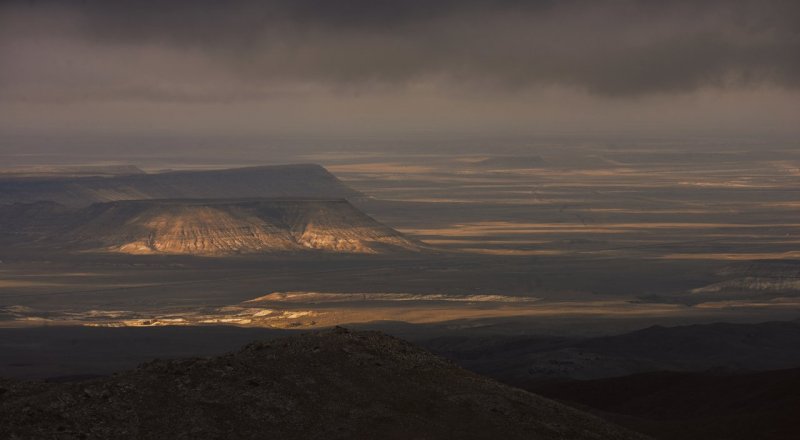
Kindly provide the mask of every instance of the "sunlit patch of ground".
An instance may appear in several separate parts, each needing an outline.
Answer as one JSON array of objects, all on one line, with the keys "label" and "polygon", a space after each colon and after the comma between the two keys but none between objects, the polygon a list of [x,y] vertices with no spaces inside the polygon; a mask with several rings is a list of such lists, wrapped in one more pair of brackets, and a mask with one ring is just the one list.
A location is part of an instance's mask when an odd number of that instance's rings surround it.
[{"label": "sunlit patch of ground", "polygon": [[767,184],[756,184],[740,181],[713,182],[693,181],[682,181],[677,183],[680,185],[713,188],[756,188],[760,189],[775,188],[779,188],[782,186],[775,184],[771,185]]},{"label": "sunlit patch of ground", "polygon": [[495,294],[458,295],[440,293],[436,294],[390,293],[334,293],[298,291],[294,292],[274,292],[245,302],[248,303],[262,303],[266,302],[283,303],[300,303],[313,304],[347,302],[422,302],[426,301],[471,303],[528,303],[540,301],[540,298],[525,296],[514,296]]},{"label": "sunlit patch of ground", "polygon": [[321,314],[310,310],[279,310],[256,307],[229,306],[205,310],[201,308],[163,312],[154,311],[150,312],[144,311],[137,312],[121,310],[55,311],[46,312],[27,307],[11,306],[0,308],[0,315],[6,319],[0,320],[0,327],[16,327],[30,325],[76,325],[106,327],[143,327],[166,326],[215,325],[221,324],[262,327],[291,327],[303,325],[317,325],[313,318]]},{"label": "sunlit patch of ground", "polygon": [[6,280],[0,279],[0,288],[11,288],[34,287],[47,287],[58,286],[59,284],[55,283],[35,280],[31,280],[7,279]]},{"label": "sunlit patch of ground", "polygon": [[[485,245],[511,244],[516,245],[523,245],[546,244],[552,242],[548,240],[537,240],[515,239],[493,239],[489,240],[481,240],[480,243]],[[461,239],[455,238],[446,238],[430,239],[426,238],[424,242],[432,245],[453,244],[475,244],[474,240]]]},{"label": "sunlit patch of ground", "polygon": [[589,207],[583,209],[587,212],[598,213],[638,214],[684,214],[688,215],[703,214],[708,214],[716,212],[714,209],[672,209],[668,208],[660,209],[625,208],[611,208]]},{"label": "sunlit patch of ground", "polygon": [[695,306],[676,304],[638,302],[619,299],[595,300],[553,301],[497,295],[455,295],[377,294],[374,298],[364,301],[364,294],[331,294],[315,292],[275,292],[237,305],[208,309],[175,310],[168,312],[144,312],[91,310],[83,312],[70,311],[45,313],[26,307],[7,307],[0,309],[0,315],[6,315],[6,319],[0,322],[3,327],[17,327],[47,325],[76,325],[106,327],[134,327],[228,325],[276,328],[312,328],[379,321],[392,321],[412,323],[438,323],[457,320],[500,318],[591,316],[613,318],[648,317],[679,317],[734,309],[795,308],[800,307],[800,298],[780,298],[769,300],[726,300],[705,302]]},{"label": "sunlit patch of ground", "polygon": [[285,328],[305,326],[325,326],[343,323],[390,319],[394,316],[405,316],[412,322],[429,322],[437,313],[443,317],[479,317],[502,316],[520,313],[520,309],[505,306],[533,304],[540,298],[488,294],[472,295],[392,293],[345,294],[314,292],[274,292],[236,305],[209,309],[197,309],[162,312],[101,310],[43,312],[30,307],[12,306],[0,308],[0,315],[7,318],[0,325],[17,326],[27,323],[119,327],[157,326],[172,325],[209,325],[224,324],[246,326]]},{"label": "sunlit patch of ground", "polygon": [[661,256],[662,259],[685,260],[728,260],[737,261],[760,260],[793,259],[800,259],[800,251],[788,251],[786,252],[771,252],[749,253],[674,253]]},{"label": "sunlit patch of ground", "polygon": [[777,276],[759,277],[755,276],[738,278],[722,281],[698,288],[692,289],[691,292],[695,294],[722,294],[729,295],[733,292],[743,293],[756,292],[800,292],[800,277],[790,276],[781,276]]},{"label": "sunlit patch of ground", "polygon": [[769,202],[761,203],[760,206],[766,207],[781,208],[800,209],[800,201],[796,202]]},{"label": "sunlit patch of ground", "polygon": [[385,162],[372,162],[370,163],[358,163],[342,165],[329,165],[325,168],[334,173],[393,173],[416,174],[429,173],[435,171],[434,167],[418,165],[412,165],[399,163]]},{"label": "sunlit patch of ground", "polygon": [[695,307],[699,309],[720,309],[743,308],[800,308],[800,298],[792,297],[786,298],[783,297],[760,301],[756,300],[728,300],[707,302],[696,305]]},{"label": "sunlit patch of ground", "polygon": [[[601,222],[596,220],[586,224],[574,222],[557,223],[547,222],[530,222],[490,221],[458,223],[434,228],[400,228],[402,232],[415,236],[429,243],[464,252],[494,255],[560,255],[572,253],[620,252],[627,249],[647,249],[653,256],[671,259],[728,259],[793,258],[796,254],[784,248],[797,241],[794,237],[800,234],[800,224],[777,222],[760,224],[751,222],[732,223],[722,222]],[[755,245],[772,246],[773,252],[749,252],[743,251]],[[738,253],[728,249],[743,249]]]},{"label": "sunlit patch of ground", "polygon": [[569,251],[553,249],[497,249],[477,248],[466,247],[458,249],[464,252],[488,255],[506,255],[511,256],[516,255],[521,256],[526,255],[530,256],[541,255],[561,255],[569,253]]},{"label": "sunlit patch of ground", "polygon": [[[58,272],[58,277],[71,278],[80,278],[91,277],[101,275],[96,272]],[[22,274],[15,271],[5,270],[0,270],[0,273],[12,273],[15,279],[22,278],[40,278],[43,276],[40,274]]]},{"label": "sunlit patch of ground", "polygon": [[207,313],[191,313],[162,316],[143,317],[132,319],[93,322],[84,325],[103,327],[141,327],[164,326],[217,325],[221,324],[260,327],[279,327],[312,326],[316,325],[316,321],[304,321],[319,316],[319,313],[312,311],[281,311],[268,309],[252,308],[226,307]]},{"label": "sunlit patch of ground", "polygon": [[738,223],[710,223],[688,222],[651,222],[594,224],[590,225],[555,223],[525,223],[503,222],[475,222],[473,223],[458,224],[448,228],[428,229],[411,229],[402,231],[422,235],[477,235],[482,234],[489,235],[499,233],[539,233],[573,231],[598,233],[605,232],[619,232],[619,230],[642,229],[709,229],[732,228],[800,228],[800,223],[784,223],[762,224]]}]

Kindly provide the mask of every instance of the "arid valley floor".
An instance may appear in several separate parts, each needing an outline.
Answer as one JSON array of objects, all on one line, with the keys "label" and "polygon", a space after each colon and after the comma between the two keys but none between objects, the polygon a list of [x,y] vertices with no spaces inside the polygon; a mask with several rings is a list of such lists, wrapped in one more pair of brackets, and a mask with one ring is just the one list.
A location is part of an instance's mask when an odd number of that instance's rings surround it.
[{"label": "arid valley floor", "polygon": [[[146,256],[134,251],[98,252],[84,246],[76,250],[30,239],[1,248],[0,284],[5,328],[37,324],[136,325],[233,323],[268,327],[319,326],[374,321],[435,322],[496,316],[583,317],[616,315],[621,322],[643,317],[664,323],[790,317],[797,311],[800,268],[795,262],[800,239],[798,154],[789,149],[759,154],[759,161],[747,152],[734,149],[700,153],[638,149],[543,150],[535,155],[441,157],[421,155],[358,159],[328,159],[321,153],[303,160],[320,162],[346,185],[351,204],[376,220],[426,245],[424,250],[384,253],[291,252],[257,252],[217,255],[213,252],[162,250]],[[94,222],[89,235],[98,240],[103,223]],[[108,229],[124,220],[110,217]]]},{"label": "arid valley floor", "polygon": [[[337,326],[378,330],[409,339],[472,370],[537,391],[541,381],[609,378],[667,370],[697,372],[722,367],[740,372],[799,367],[800,269],[800,152],[780,147],[755,155],[743,148],[714,146],[699,153],[674,147],[562,148],[540,146],[534,154],[512,150],[498,155],[409,153],[395,156],[307,154],[290,162],[322,164],[223,170],[238,164],[207,166],[174,162],[166,174],[129,168],[77,168],[88,176],[41,167],[15,168],[0,178],[3,197],[0,263],[0,376],[27,379],[90,377],[125,370],[150,359],[220,354],[254,340]],[[58,203],[35,205],[38,196]],[[70,193],[51,192],[67,183]],[[715,323],[734,326],[720,332]],[[650,433],[667,428],[644,426]]]}]

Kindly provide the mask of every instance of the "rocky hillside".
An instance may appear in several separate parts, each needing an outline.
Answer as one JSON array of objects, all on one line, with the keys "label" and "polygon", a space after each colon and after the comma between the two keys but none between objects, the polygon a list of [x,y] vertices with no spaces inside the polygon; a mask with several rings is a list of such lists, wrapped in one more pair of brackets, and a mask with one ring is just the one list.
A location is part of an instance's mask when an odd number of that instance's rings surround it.
[{"label": "rocky hillside", "polygon": [[139,173],[105,176],[57,176],[21,177],[10,175],[0,175],[0,204],[29,203],[40,201],[49,201],[72,207],[83,207],[93,203],[121,200],[191,198],[296,197],[343,198],[360,197],[359,193],[349,188],[321,166],[312,164],[266,166],[221,170],[177,171],[149,174]]},{"label": "rocky hillside", "polygon": [[487,439],[631,439],[640,437],[586,414],[538,396],[509,387],[465,371],[406,342],[374,332],[354,332],[340,329],[251,344],[236,353],[214,358],[150,362],[133,371],[91,381],[66,383],[0,382],[0,438],[15,439],[219,439],[279,438],[284,439]]},{"label": "rocky hillside", "polygon": [[378,222],[355,208],[345,200],[289,199],[241,199],[219,200],[182,199],[178,200],[147,200],[98,203],[84,209],[69,211],[50,203],[21,204],[13,205],[0,220],[7,234],[17,232],[28,241],[32,240],[44,245],[72,250],[114,252],[133,254],[170,254],[219,255],[314,250],[347,253],[380,253],[393,250],[417,251],[423,249],[421,244]]}]

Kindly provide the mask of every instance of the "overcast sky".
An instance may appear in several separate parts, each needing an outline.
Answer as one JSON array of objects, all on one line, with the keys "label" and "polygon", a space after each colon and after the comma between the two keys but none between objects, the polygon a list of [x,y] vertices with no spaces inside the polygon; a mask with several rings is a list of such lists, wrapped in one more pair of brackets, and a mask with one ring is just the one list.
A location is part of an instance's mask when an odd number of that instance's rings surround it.
[{"label": "overcast sky", "polygon": [[280,137],[370,137],[383,139],[424,134],[451,136],[612,132],[798,135],[800,128],[800,1],[638,1],[410,0],[124,1],[4,1],[0,2],[0,148],[9,148],[21,137],[108,136],[116,140],[139,136]]}]

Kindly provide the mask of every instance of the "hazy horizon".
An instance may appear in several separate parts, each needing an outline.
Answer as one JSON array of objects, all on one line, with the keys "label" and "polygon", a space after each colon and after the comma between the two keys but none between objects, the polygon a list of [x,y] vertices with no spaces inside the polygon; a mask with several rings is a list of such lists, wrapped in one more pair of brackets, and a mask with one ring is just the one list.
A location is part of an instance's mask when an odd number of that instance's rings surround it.
[{"label": "hazy horizon", "polygon": [[246,148],[267,153],[271,151],[357,149],[398,152],[405,148],[438,150],[442,144],[481,139],[487,152],[495,148],[492,139],[516,139],[515,145],[552,136],[590,138],[609,144],[632,137],[682,139],[696,149],[703,145],[694,138],[734,139],[747,145],[748,139],[778,138],[795,147],[800,135],[800,35],[800,7],[792,1],[624,2],[542,1],[345,2],[303,1],[172,2],[168,4],[90,1],[19,1],[0,4],[0,152],[97,154],[101,160],[118,160],[143,151],[190,153],[192,148]]}]

